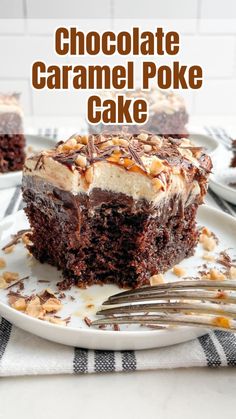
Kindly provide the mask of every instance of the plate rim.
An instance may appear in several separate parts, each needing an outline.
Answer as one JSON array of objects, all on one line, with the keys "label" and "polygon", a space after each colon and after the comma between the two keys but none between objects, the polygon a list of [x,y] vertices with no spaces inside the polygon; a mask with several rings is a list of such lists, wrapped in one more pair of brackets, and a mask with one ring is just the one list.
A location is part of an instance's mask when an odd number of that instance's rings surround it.
[{"label": "plate rim", "polygon": [[[61,325],[57,325],[47,322],[42,322],[42,320],[32,317],[28,316],[25,314],[17,311],[0,300],[0,311],[1,315],[5,318],[5,314],[3,314],[4,309],[9,313],[14,313],[18,318],[23,320],[27,318],[27,322],[33,324],[37,329],[37,325],[44,327],[49,330],[58,330],[58,326],[62,329],[65,334],[75,333],[84,335],[87,337],[96,335],[98,337],[108,336],[108,332],[110,337],[117,336],[117,331],[111,330],[84,328],[69,327]],[[204,204],[199,208],[199,212],[201,212],[212,215],[216,215],[219,217],[226,219],[236,227],[236,219],[231,215],[225,213],[217,209],[205,204]],[[119,331],[119,336],[122,337],[134,336],[136,337],[139,335],[144,337],[149,337],[159,335],[161,339],[162,334],[168,332],[164,330],[147,330],[135,331]],[[4,224],[10,222],[12,218],[15,218],[17,214],[20,214],[24,212],[24,210],[20,210],[15,213],[4,218],[0,222],[0,228],[4,226]],[[192,326],[186,326],[188,331],[196,330],[196,328]],[[203,329],[204,330],[203,334],[207,333],[208,329]],[[199,327],[199,331],[202,329]]]}]

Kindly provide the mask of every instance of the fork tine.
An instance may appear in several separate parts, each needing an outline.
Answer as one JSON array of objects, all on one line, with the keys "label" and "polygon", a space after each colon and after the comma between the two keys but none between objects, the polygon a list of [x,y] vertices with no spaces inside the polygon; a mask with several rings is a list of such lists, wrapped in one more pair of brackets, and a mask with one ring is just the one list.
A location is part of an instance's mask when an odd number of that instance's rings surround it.
[{"label": "fork tine", "polygon": [[[196,294],[195,290],[202,290],[206,289],[215,290],[219,290],[236,291],[236,281],[228,280],[223,281],[201,280],[188,281],[178,281],[177,282],[161,284],[156,286],[145,287],[141,289],[130,290],[110,296],[102,305],[109,305],[123,303],[127,302],[151,300],[152,298],[155,299],[162,295],[163,298],[168,298],[171,293],[172,296],[175,291],[179,291],[184,292],[188,290],[192,290]],[[197,295],[201,295],[199,291]],[[203,296],[205,299],[205,294]]]},{"label": "fork tine", "polygon": [[92,324],[94,326],[106,325],[123,324],[132,324],[153,325],[162,326],[160,325],[177,326],[192,326],[203,327],[209,329],[227,330],[232,332],[236,332],[236,323],[226,317],[214,317],[210,319],[203,318],[200,316],[182,315],[178,317],[177,316],[169,315],[162,316],[158,315],[154,316],[144,315],[136,315],[134,316],[108,317],[101,319],[93,321]]},{"label": "fork tine", "polygon": [[123,306],[118,306],[100,310],[95,314],[105,316],[122,314],[143,313],[149,313],[153,312],[158,313],[162,312],[169,313],[183,313],[187,312],[194,313],[205,314],[224,315],[232,318],[236,318],[236,308],[232,307],[228,305],[223,307],[219,304],[194,303],[184,302],[170,302],[168,303],[140,304],[135,304]]},{"label": "fork tine", "polygon": [[225,294],[223,295],[218,293],[206,292],[192,292],[181,291],[177,292],[173,291],[174,292],[161,292],[150,295],[139,295],[135,296],[135,295],[129,297],[123,298],[118,298],[111,301],[108,300],[103,303],[103,305],[114,305],[119,304],[132,303],[144,301],[165,300],[177,300],[181,301],[186,300],[201,300],[213,302],[218,302],[231,303],[236,304],[236,296],[233,296]]}]

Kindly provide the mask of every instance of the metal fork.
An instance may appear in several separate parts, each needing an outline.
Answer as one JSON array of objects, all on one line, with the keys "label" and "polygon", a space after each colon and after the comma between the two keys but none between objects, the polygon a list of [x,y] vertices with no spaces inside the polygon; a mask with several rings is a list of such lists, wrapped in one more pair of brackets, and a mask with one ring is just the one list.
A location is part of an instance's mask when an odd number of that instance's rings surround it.
[{"label": "metal fork", "polygon": [[185,326],[189,326],[204,327],[210,329],[226,330],[236,332],[236,281],[232,280],[215,281],[217,280],[186,280],[161,284],[123,292],[111,296],[101,305],[110,307],[99,310],[96,314],[104,317],[92,322],[92,326],[100,326],[124,324],[137,324],[154,327]]}]

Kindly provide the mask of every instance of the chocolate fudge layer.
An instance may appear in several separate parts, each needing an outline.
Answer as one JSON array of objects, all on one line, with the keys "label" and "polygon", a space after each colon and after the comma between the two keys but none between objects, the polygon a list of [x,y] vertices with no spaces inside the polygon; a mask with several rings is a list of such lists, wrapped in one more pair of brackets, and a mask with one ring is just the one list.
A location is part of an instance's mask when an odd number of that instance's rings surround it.
[{"label": "chocolate fudge layer", "polygon": [[15,94],[10,95],[6,95],[0,94],[0,171],[2,173],[11,171],[22,170],[25,158],[25,154],[24,150],[25,146],[25,139],[23,133],[22,112],[19,103],[19,95]]},{"label": "chocolate fudge layer", "polygon": [[55,149],[47,151],[26,160],[23,175],[23,195],[26,205],[26,211],[32,230],[32,244],[30,250],[37,259],[56,266],[63,271],[64,281],[60,284],[61,288],[66,288],[73,284],[83,287],[96,283],[115,283],[122,287],[136,287],[148,284],[151,276],[157,273],[164,272],[184,258],[193,254],[198,238],[198,232],[196,226],[196,212],[206,193],[208,175],[211,168],[210,158],[203,153],[199,147],[194,147],[188,139],[161,138],[155,135],[142,134],[129,136],[119,135],[105,135],[75,136],[64,143],[59,143]]},{"label": "chocolate fudge layer", "polygon": [[[131,133],[143,132],[145,131],[168,137],[179,138],[188,137],[188,132],[186,126],[188,122],[188,115],[183,98],[172,91],[162,91],[156,88],[153,88],[149,91],[137,90],[133,92],[127,91],[125,95],[129,98],[142,98],[146,99],[149,105],[149,117],[148,122],[140,126],[134,125],[123,125],[121,130]],[[89,133],[100,132],[107,129],[111,132],[119,132],[121,129],[121,125],[107,125],[100,124],[96,125],[89,125]],[[115,98],[115,92],[104,92],[102,96],[104,99]]]}]

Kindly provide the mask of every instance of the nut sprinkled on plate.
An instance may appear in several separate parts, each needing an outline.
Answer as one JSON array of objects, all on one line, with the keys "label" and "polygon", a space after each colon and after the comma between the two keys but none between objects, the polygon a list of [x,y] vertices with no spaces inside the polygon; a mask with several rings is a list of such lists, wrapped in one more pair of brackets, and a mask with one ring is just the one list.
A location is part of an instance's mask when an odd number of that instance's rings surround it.
[{"label": "nut sprinkled on plate", "polygon": [[3,289],[7,287],[7,283],[3,277],[1,275],[0,278],[0,289]]},{"label": "nut sprinkled on plate", "polygon": [[32,298],[27,305],[26,310],[26,314],[30,315],[29,316],[37,318],[43,316],[45,313],[45,311],[41,305],[40,300],[38,296],[34,296],[36,297]]},{"label": "nut sprinkled on plate", "polygon": [[20,297],[20,298],[16,300],[16,301],[11,304],[11,307],[19,311],[25,311],[26,309],[26,300],[22,297]]},{"label": "nut sprinkled on plate", "polygon": [[199,240],[202,245],[204,249],[205,250],[209,251],[213,251],[215,249],[217,244],[215,238],[213,237],[209,237],[206,235],[205,234],[201,234],[200,236],[200,240]]},{"label": "nut sprinkled on plate", "polygon": [[60,310],[62,306],[61,302],[56,298],[50,298],[43,304],[42,305],[43,309],[47,312],[56,312]]},{"label": "nut sprinkled on plate", "polygon": [[209,270],[209,272],[202,275],[202,279],[219,280],[225,280],[226,278],[226,276],[220,271],[215,268],[213,268]]},{"label": "nut sprinkled on plate", "polygon": [[2,275],[6,282],[11,282],[19,279],[19,274],[15,272],[4,271]]},{"label": "nut sprinkled on plate", "polygon": [[172,270],[172,271],[176,276],[181,277],[186,275],[186,270],[182,267],[179,265],[175,265]]},{"label": "nut sprinkled on plate", "polygon": [[165,282],[163,274],[155,274],[157,275],[152,275],[154,276],[150,277],[150,285],[152,286],[164,283]]},{"label": "nut sprinkled on plate", "polygon": [[2,269],[6,267],[6,261],[2,258],[0,258],[0,269]]}]

